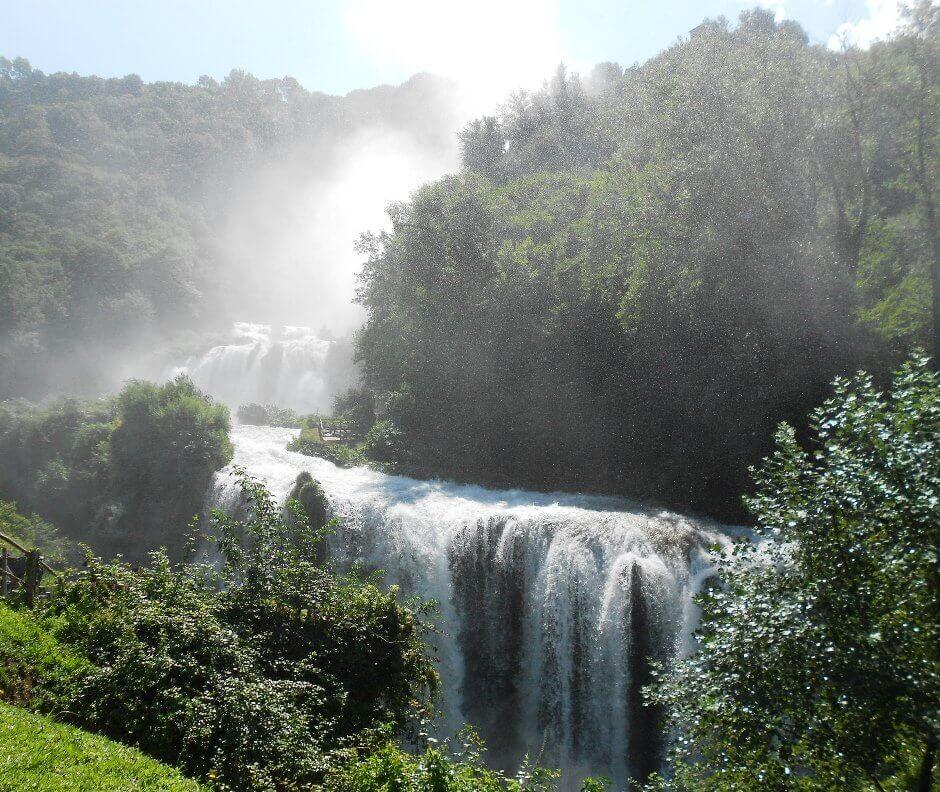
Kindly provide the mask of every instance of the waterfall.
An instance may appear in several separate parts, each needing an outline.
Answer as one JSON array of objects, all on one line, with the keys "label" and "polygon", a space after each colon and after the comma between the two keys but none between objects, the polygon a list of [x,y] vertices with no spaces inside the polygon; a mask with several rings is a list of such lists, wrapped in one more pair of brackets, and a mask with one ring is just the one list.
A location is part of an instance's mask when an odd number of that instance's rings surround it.
[{"label": "waterfall", "polygon": [[[386,571],[386,581],[439,603],[443,633],[438,639],[439,666],[444,684],[442,734],[452,734],[465,722],[473,723],[487,743],[490,764],[513,771],[527,752],[547,766],[564,767],[566,779],[604,773],[622,790],[631,776],[641,777],[660,765],[662,748],[656,713],[644,706],[639,689],[649,680],[649,658],[666,661],[686,651],[696,616],[690,597],[709,574],[704,548],[727,541],[717,527],[613,497],[489,490],[481,487],[387,475],[365,468],[341,469],[324,460],[286,451],[285,446],[295,430],[240,425],[233,431],[236,464],[263,480],[278,498],[285,499],[299,473],[306,470],[321,483],[342,526],[329,541],[333,559]],[[217,476],[209,499],[221,509],[237,503],[238,489],[228,470]]]},{"label": "waterfall", "polygon": [[213,347],[203,354],[191,357],[185,364],[174,369],[171,374],[187,373],[197,385],[234,410],[240,405],[250,403],[275,404],[304,412],[327,411],[331,404],[323,374],[324,365],[331,341],[306,326],[276,326],[243,322],[236,322],[233,327],[232,336],[227,342]]}]

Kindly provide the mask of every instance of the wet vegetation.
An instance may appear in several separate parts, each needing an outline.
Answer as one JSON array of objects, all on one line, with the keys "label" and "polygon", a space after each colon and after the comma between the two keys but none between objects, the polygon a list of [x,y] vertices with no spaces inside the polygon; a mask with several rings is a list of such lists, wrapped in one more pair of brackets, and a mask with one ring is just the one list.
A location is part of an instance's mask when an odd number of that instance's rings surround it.
[{"label": "wet vegetation", "polygon": [[[149,552],[164,545],[176,559],[183,552],[187,525],[201,511],[211,476],[231,459],[228,410],[199,391],[190,381],[182,377],[160,386],[145,382],[130,382],[116,398],[97,401],[63,400],[42,408],[16,401],[0,406],[0,494],[52,523],[67,538],[87,543],[107,557],[118,552],[133,560],[144,560]],[[55,552],[43,538],[42,524],[34,519],[29,525],[20,521],[12,530]]]},{"label": "wet vegetation", "polygon": [[865,368],[883,381],[908,349],[937,344],[940,251],[934,194],[938,171],[937,16],[924,5],[907,31],[866,51],[833,52],[810,42],[796,23],[775,23],[770,11],[745,12],[736,26],[710,20],[654,59],[634,68],[598,67],[586,82],[561,70],[541,92],[516,96],[497,116],[481,118],[464,129],[462,172],[426,186],[390,212],[391,231],[364,236],[361,300],[369,315],[358,346],[379,417],[394,421],[412,455],[445,475],[504,485],[620,492],[741,520],[748,468],[768,452],[775,425],[785,419],[804,433],[808,411],[825,398],[832,377]]}]

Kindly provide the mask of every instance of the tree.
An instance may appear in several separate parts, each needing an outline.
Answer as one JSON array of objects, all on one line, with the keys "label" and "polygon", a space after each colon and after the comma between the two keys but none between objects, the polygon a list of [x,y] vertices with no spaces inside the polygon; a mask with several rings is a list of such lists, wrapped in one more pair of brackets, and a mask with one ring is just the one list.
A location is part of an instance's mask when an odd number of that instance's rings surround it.
[{"label": "tree", "polygon": [[673,749],[674,777],[655,781],[650,788],[679,790],[824,789],[930,789],[939,731],[937,706],[940,696],[938,593],[938,545],[940,541],[940,380],[925,357],[916,357],[897,371],[889,394],[878,392],[867,374],[835,381],[835,396],[812,414],[813,452],[802,449],[791,426],[779,427],[775,451],[754,473],[757,493],[747,501],[757,521],[756,541],[742,540],[728,557],[717,557],[720,584],[699,597],[702,613],[698,652],[671,669],[650,692],[654,701],[665,706],[679,736]]}]

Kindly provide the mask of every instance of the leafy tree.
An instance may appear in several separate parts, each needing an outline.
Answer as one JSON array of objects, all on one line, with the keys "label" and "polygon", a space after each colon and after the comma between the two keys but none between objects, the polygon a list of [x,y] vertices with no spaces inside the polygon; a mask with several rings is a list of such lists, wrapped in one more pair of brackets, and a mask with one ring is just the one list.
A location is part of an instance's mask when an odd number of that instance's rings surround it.
[{"label": "leafy tree", "polygon": [[736,25],[710,20],[650,61],[622,72],[607,67],[597,77],[603,87],[586,88],[561,70],[542,90],[514,97],[499,115],[474,122],[463,131],[464,170],[418,190],[410,202],[392,207],[389,232],[364,236],[360,299],[369,316],[358,342],[366,385],[417,460],[437,472],[488,483],[617,491],[741,520],[738,494],[748,486],[747,468],[767,453],[774,427],[783,419],[805,432],[805,415],[822,400],[833,377],[864,367],[881,381],[913,347],[932,345],[933,220],[929,217],[938,158],[931,86],[936,45],[931,14],[922,8],[918,21],[869,51],[834,52],[811,43],[800,27],[759,9],[744,12]]},{"label": "leafy tree", "polygon": [[62,537],[54,527],[35,514],[25,515],[18,512],[16,502],[0,501],[0,532],[29,549],[39,549],[46,560],[52,562],[59,562],[75,559],[77,549],[74,544]]},{"label": "leafy tree", "polygon": [[799,446],[793,428],[783,424],[776,435],[776,450],[755,472],[756,494],[747,500],[757,522],[756,541],[741,541],[729,557],[717,557],[720,583],[699,597],[702,613],[698,652],[671,669],[652,692],[653,699],[667,708],[678,738],[673,752],[674,776],[650,788],[685,790],[817,789],[931,789],[939,729],[937,706],[940,695],[938,551],[940,544],[940,382],[924,357],[917,357],[897,371],[889,394],[881,393],[866,374],[835,382],[835,396],[812,414],[813,446],[810,452]]},{"label": "leafy tree", "polygon": [[201,393],[185,376],[161,385],[137,381],[129,383],[116,399],[96,402],[63,401],[44,410],[15,404],[0,411],[0,493],[23,502],[70,537],[87,542],[101,553],[122,553],[139,560],[160,546],[168,546],[176,558],[183,552],[185,526],[201,511],[211,476],[232,458],[228,410]]}]

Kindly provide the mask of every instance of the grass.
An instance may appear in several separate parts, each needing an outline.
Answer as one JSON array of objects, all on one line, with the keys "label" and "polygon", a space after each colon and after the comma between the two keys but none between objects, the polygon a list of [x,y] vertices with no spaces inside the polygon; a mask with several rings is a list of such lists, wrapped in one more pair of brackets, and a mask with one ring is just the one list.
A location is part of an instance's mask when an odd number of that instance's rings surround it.
[{"label": "grass", "polygon": [[68,695],[87,668],[87,663],[58,642],[28,611],[13,609],[0,601],[0,700],[34,709],[51,710]]},{"label": "grass", "polygon": [[299,435],[288,443],[287,449],[307,455],[321,457],[339,466],[345,468],[367,464],[368,460],[364,453],[364,445],[360,444],[353,446],[342,443],[321,441],[319,430],[304,428]]},{"label": "grass", "polygon": [[127,790],[166,790],[176,792],[196,792],[205,788],[172,769],[132,749],[104,738],[0,702],[0,792],[39,790],[43,792],[115,792]]}]

